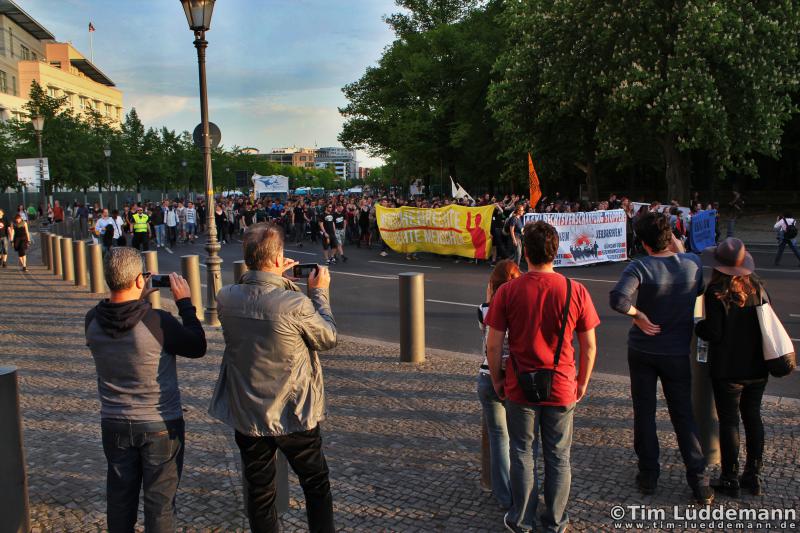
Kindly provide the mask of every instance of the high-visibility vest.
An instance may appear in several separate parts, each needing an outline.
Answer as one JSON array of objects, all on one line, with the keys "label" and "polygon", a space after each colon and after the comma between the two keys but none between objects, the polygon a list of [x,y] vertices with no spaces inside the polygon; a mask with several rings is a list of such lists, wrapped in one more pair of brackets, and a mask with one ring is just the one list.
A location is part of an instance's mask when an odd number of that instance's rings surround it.
[{"label": "high-visibility vest", "polygon": [[134,233],[144,233],[148,232],[148,228],[149,216],[145,214],[137,214],[139,213],[133,215],[134,225]]}]

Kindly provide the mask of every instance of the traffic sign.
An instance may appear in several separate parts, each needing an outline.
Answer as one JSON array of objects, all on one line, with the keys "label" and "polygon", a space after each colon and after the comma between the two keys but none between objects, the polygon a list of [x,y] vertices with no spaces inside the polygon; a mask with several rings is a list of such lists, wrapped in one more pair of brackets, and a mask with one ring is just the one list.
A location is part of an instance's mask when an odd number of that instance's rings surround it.
[{"label": "traffic sign", "polygon": [[[210,148],[214,149],[218,147],[221,141],[221,132],[218,126],[212,122],[209,122]],[[193,140],[196,147],[202,150],[203,146],[203,141],[202,136],[203,130],[202,123],[196,126],[193,133]]]},{"label": "traffic sign", "polygon": [[49,169],[49,163],[47,158],[29,158],[27,159],[17,159],[16,162],[18,181],[24,183],[28,186],[39,186],[42,179],[46,181],[50,180]]}]

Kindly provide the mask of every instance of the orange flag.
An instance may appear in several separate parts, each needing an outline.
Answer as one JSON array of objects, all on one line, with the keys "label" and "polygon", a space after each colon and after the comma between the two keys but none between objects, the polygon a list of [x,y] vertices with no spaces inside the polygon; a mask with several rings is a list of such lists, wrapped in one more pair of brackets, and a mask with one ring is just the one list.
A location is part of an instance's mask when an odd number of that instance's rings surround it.
[{"label": "orange flag", "polygon": [[528,155],[529,177],[530,201],[531,207],[535,207],[541,198],[542,194],[540,188],[539,179],[533,164],[530,152]]}]

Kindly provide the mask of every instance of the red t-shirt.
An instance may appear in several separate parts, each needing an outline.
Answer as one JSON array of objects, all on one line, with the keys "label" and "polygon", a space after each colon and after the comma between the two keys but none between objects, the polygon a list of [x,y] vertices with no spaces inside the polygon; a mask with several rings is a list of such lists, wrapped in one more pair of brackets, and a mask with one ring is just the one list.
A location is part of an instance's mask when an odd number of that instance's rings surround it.
[{"label": "red t-shirt", "polygon": [[[494,296],[485,323],[493,329],[508,332],[510,356],[515,362],[520,373],[543,368],[553,368],[555,351],[566,301],[566,278],[558,273],[530,272],[502,285]],[[600,322],[589,293],[582,284],[572,281],[572,296],[560,359],[553,380],[550,401],[541,405],[568,406],[576,401],[577,386],[576,371],[572,341],[574,332],[586,332],[598,326]],[[514,369],[509,361],[506,368],[505,381],[505,393],[510,400],[522,404],[528,404],[518,383]]]}]

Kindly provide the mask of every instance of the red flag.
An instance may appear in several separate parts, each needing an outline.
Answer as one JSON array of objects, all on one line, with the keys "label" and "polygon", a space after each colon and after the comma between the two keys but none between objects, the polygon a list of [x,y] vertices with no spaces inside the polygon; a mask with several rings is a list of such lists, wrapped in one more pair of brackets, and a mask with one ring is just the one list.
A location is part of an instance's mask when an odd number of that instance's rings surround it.
[{"label": "red flag", "polygon": [[89,32],[94,32],[95,30],[95,28],[91,22],[89,24]]},{"label": "red flag", "polygon": [[533,164],[530,152],[528,155],[529,177],[530,201],[530,205],[534,208],[541,198],[542,195],[540,187],[539,179]]}]

